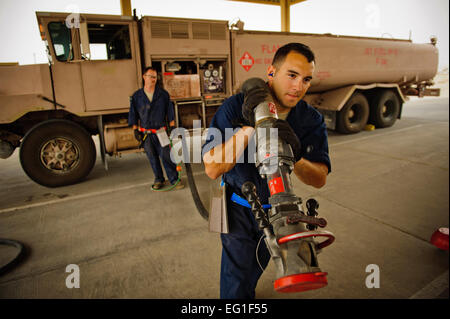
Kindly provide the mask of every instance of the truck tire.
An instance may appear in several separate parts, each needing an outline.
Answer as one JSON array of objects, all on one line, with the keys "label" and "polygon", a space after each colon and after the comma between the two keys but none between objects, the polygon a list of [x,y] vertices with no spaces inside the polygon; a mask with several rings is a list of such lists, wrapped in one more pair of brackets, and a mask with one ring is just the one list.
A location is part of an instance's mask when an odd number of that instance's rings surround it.
[{"label": "truck tire", "polygon": [[29,177],[38,184],[49,187],[57,187],[77,183],[86,177],[92,169],[96,159],[96,149],[92,139],[88,132],[81,126],[73,122],[66,120],[48,120],[33,127],[24,137],[20,149],[20,160],[22,168]]},{"label": "truck tire", "polygon": [[381,128],[389,127],[393,125],[398,117],[400,110],[400,101],[396,93],[391,90],[381,90],[375,94],[371,102],[370,123],[374,124],[376,127]]},{"label": "truck tire", "polygon": [[337,114],[337,131],[344,134],[348,134],[357,133],[361,131],[366,125],[369,117],[369,105],[367,100],[365,96],[361,93],[357,92],[358,93],[354,93],[344,106]]}]

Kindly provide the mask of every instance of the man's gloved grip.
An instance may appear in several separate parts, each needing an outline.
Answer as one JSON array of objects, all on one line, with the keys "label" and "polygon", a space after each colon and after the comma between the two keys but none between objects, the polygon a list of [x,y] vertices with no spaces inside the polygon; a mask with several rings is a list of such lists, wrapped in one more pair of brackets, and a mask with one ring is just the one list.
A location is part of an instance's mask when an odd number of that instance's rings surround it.
[{"label": "man's gloved grip", "polygon": [[248,79],[242,84],[241,88],[241,92],[245,95],[244,96],[248,94],[250,90],[258,88],[262,88],[266,87],[266,83],[261,78],[257,78],[255,77],[253,78]]},{"label": "man's gloved grip", "polygon": [[268,86],[262,79],[258,78],[251,78],[242,83],[241,91],[244,95],[244,102],[242,108],[242,113],[243,117],[251,126],[255,126],[253,109],[257,106],[262,102],[271,100],[272,98],[270,90]]},{"label": "man's gloved grip", "polygon": [[246,120],[242,118],[234,118],[233,120],[232,118],[231,124],[233,129],[238,128],[242,128],[244,126],[251,126],[249,122]]},{"label": "man's gloved grip", "polygon": [[298,161],[301,157],[301,145],[300,141],[295,133],[286,120],[277,119],[273,125],[273,127],[278,129],[278,137],[284,141],[291,146],[296,161]]},{"label": "man's gloved grip", "polygon": [[135,138],[138,142],[142,142],[143,138],[143,133],[138,130],[139,129],[134,129],[134,134]]}]

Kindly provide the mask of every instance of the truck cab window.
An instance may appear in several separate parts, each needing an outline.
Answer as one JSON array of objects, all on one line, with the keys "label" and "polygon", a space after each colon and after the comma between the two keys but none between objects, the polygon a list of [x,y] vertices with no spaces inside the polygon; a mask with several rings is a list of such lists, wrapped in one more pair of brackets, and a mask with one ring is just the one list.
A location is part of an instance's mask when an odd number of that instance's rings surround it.
[{"label": "truck cab window", "polygon": [[53,46],[56,58],[59,61],[65,61],[72,60],[73,56],[71,38],[71,34],[70,29],[67,28],[64,22],[51,22],[48,24],[48,28]]},{"label": "truck cab window", "polygon": [[88,26],[89,46],[91,54],[91,60],[108,60],[131,59],[131,46],[130,42],[129,29],[128,25],[100,24],[93,24],[89,23]]}]

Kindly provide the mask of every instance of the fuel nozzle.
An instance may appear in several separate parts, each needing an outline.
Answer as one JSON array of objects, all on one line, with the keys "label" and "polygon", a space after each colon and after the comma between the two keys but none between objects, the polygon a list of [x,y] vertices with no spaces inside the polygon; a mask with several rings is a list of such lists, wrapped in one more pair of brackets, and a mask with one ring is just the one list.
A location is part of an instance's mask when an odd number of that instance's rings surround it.
[{"label": "fuel nozzle", "polygon": [[[275,290],[279,292],[297,292],[320,288],[327,285],[326,273],[320,270],[317,258],[319,252],[334,241],[334,235],[328,231],[317,230],[317,226],[326,227],[326,221],[322,218],[316,218],[318,206],[317,200],[311,199],[307,201],[307,216],[301,209],[301,199],[294,194],[290,178],[295,162],[291,146],[279,138],[273,138],[278,131],[273,132],[274,124],[278,118],[276,106],[269,91],[266,99],[255,107],[252,112],[256,130],[256,166],[261,177],[266,180],[270,192],[269,203],[271,207],[266,214],[257,195],[255,185],[250,182],[244,183],[241,190],[251,206],[252,211],[259,226],[266,236],[265,241],[276,269],[276,279],[274,283]],[[241,90],[245,94],[255,90],[265,96],[267,89],[267,85],[262,79],[252,78],[243,83]],[[319,237],[327,237],[326,241],[319,243],[314,240]]]},{"label": "fuel nozzle", "polygon": [[[256,191],[255,185],[251,182],[247,182],[242,185],[241,191],[251,206],[252,213],[253,213],[260,229],[264,231],[266,246],[269,251],[276,270],[276,279],[274,283],[275,290],[279,292],[299,292],[323,287],[327,285],[326,273],[321,271],[318,264],[317,255],[321,248],[327,246],[333,242],[334,238],[333,234],[325,231],[306,231],[305,225],[314,222],[323,228],[326,224],[326,221],[317,220],[312,216],[306,216],[299,210],[298,202],[294,204],[285,202],[281,203],[275,203],[281,199],[275,197],[268,215],[264,210]],[[317,244],[313,239],[320,236],[328,237],[327,241]],[[298,217],[293,221],[293,216]]]}]

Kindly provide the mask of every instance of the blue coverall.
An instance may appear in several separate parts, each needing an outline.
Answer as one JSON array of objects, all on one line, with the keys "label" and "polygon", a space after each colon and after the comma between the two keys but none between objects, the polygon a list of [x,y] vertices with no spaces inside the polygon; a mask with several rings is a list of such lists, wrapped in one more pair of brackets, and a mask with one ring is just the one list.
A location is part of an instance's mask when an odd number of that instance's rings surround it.
[{"label": "blue coverall", "polygon": [[[170,98],[169,93],[157,85],[154,92],[152,102],[150,102],[143,88],[136,91],[130,99],[130,107],[128,121],[129,126],[136,125],[146,129],[157,129],[166,126],[166,121],[170,122],[174,120],[174,108]],[[163,173],[159,157],[161,157],[167,176],[172,185],[178,180],[178,173],[176,169],[176,164],[171,161],[170,156],[170,150],[169,146],[161,147],[156,134],[150,133],[144,142],[143,146],[149,160],[155,176],[155,182],[164,182],[165,179]]]},{"label": "blue coverall", "polygon": [[[243,163],[238,163],[228,172],[224,174],[223,179],[227,186],[227,199],[229,230],[229,234],[221,234],[222,250],[220,281],[220,297],[228,299],[253,299],[255,295],[255,289],[262,272],[256,260],[255,253],[258,243],[263,233],[259,229],[251,210],[231,201],[230,197],[233,192],[242,197],[241,188],[246,181],[252,181],[255,185],[262,204],[266,204],[270,195],[266,180],[261,179],[254,163],[248,162],[248,147],[243,154]],[[322,115],[311,106],[302,100],[290,111],[286,120],[292,128],[302,144],[301,156],[296,161],[303,157],[307,160],[326,164],[331,173],[331,165],[328,153],[328,142],[326,126]],[[202,150],[202,155],[216,146],[225,142],[225,128],[231,128],[233,119],[242,118],[242,106],[244,99],[243,94],[241,93],[226,99],[213,118],[210,126],[219,129],[222,133],[222,140],[217,140],[211,133],[207,138]],[[270,253],[262,239],[258,251],[258,256],[261,266],[265,268],[270,260]]]}]

